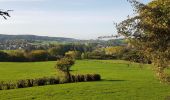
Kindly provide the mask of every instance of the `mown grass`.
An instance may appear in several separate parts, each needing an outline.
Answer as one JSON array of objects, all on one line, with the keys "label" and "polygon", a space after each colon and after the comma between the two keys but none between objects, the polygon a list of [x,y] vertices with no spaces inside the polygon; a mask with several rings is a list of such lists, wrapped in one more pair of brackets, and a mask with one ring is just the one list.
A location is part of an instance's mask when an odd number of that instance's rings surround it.
[{"label": "mown grass", "polygon": [[[162,84],[154,77],[154,73],[149,65],[144,65],[143,68],[139,67],[138,64],[131,64],[129,67],[127,62],[123,61],[113,61],[109,60],[105,61],[95,60],[81,60],[76,62],[72,69],[72,73],[76,74],[97,73],[102,76],[102,81],[96,82],[88,82],[72,83],[56,85],[53,85],[37,87],[27,88],[23,89],[5,90],[0,91],[0,100],[29,100],[33,99],[40,100],[97,100],[95,99],[102,100],[161,100],[170,99],[170,85]],[[13,80],[27,78],[36,78],[46,76],[51,76],[56,74],[54,67],[55,62],[37,62],[35,63],[0,63],[0,80]]]},{"label": "mown grass", "polygon": [[36,62],[28,63],[30,62],[26,63],[19,63],[5,62],[1,62],[0,65],[0,81],[7,81],[14,80],[27,79],[38,78],[42,78],[44,76],[53,76],[57,73],[56,72],[54,68],[55,62]]}]

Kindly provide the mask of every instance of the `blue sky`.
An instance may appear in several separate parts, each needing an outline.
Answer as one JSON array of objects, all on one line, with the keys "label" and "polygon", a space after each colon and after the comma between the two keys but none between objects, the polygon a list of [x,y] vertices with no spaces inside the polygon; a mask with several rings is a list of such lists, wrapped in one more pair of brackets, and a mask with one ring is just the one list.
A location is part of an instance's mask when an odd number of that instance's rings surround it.
[{"label": "blue sky", "polygon": [[[3,18],[0,18],[1,22],[0,23],[0,34],[29,34],[49,36],[63,37],[67,37],[81,39],[95,39],[100,36],[111,35],[116,34],[116,30],[114,27],[113,22],[119,22],[127,18],[128,15],[133,15],[132,7],[130,5],[127,1],[128,0],[0,0],[0,5],[1,9],[11,9],[15,11],[11,12],[10,12],[12,17],[7,20],[3,20]],[[151,0],[139,0],[142,2],[146,3],[150,1]]]}]

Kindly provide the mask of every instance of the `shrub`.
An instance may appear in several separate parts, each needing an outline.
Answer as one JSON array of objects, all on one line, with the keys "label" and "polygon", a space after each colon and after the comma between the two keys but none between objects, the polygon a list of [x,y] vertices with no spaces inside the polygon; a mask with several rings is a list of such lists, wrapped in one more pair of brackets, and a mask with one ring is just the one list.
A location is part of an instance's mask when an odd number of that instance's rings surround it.
[{"label": "shrub", "polygon": [[65,56],[74,58],[75,59],[81,59],[81,53],[78,51],[69,51],[65,53]]},{"label": "shrub", "polygon": [[55,77],[50,77],[52,78],[48,78],[47,84],[49,81],[49,84],[59,84],[60,83],[60,79]]},{"label": "shrub", "polygon": [[[64,81],[60,79],[62,78],[54,77],[45,77],[43,78],[29,79],[23,80],[19,80],[16,82],[11,82],[13,81],[7,82],[0,82],[0,90],[5,90],[19,88],[23,88],[37,86],[49,85],[58,84],[67,83],[69,82],[68,81]],[[77,74],[79,75],[71,75],[71,81],[69,81],[70,82],[79,82],[94,81],[99,81],[101,77],[100,76],[99,74],[89,74],[83,75]]]},{"label": "shrub", "polygon": [[28,87],[24,84],[26,83],[25,80],[19,80],[17,83],[17,88],[21,88]]},{"label": "shrub", "polygon": [[11,51],[8,51],[9,58],[8,61],[19,62],[23,62],[28,60],[25,55],[25,51],[21,50],[15,50]]},{"label": "shrub", "polygon": [[11,82],[13,81],[9,82],[0,82],[0,90],[5,90],[19,88],[23,88],[37,86],[50,85],[55,84],[59,84],[60,82],[59,78],[53,77],[43,77],[45,78],[30,79],[23,80],[19,80],[16,82]]},{"label": "shrub", "polygon": [[49,56],[48,52],[44,50],[34,50],[32,51],[27,55],[30,60],[33,61],[47,61],[48,60],[48,56]]},{"label": "shrub", "polygon": [[89,74],[83,75],[77,74],[79,75],[72,75],[71,77],[71,81],[74,82],[80,82],[93,81],[97,81],[101,80],[101,76],[98,74]]},{"label": "shrub", "polygon": [[0,61],[8,61],[9,57],[10,56],[6,53],[2,51],[0,51]]},{"label": "shrub", "polygon": [[6,83],[8,82],[2,82],[4,81],[0,82],[0,90],[2,90],[15,89],[16,88],[16,84],[12,82],[13,81]]},{"label": "shrub", "polygon": [[64,50],[65,48],[61,45],[56,45],[56,46],[49,49],[48,48],[48,53],[52,56],[64,56],[64,55],[66,51]]}]

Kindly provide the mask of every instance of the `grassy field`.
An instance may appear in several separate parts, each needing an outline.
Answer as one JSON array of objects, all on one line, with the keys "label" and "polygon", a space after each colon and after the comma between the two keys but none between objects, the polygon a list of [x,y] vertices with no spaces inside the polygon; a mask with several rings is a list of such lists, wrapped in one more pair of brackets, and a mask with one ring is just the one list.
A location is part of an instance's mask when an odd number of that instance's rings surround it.
[{"label": "grassy field", "polygon": [[[79,73],[99,73],[102,77],[102,81],[96,82],[86,82],[74,83],[55,85],[51,85],[38,87],[26,88],[22,89],[6,90],[0,91],[0,100],[30,100],[34,99],[39,100],[97,100],[153,100],[170,100],[170,85],[163,84],[159,83],[159,81],[155,79],[154,74],[149,65],[145,65],[141,69],[138,64],[132,64],[128,67],[128,62],[122,61],[114,61],[108,60],[104,61],[96,60],[78,60],[72,68],[72,73],[76,74]],[[52,76],[57,75],[54,68],[55,62],[36,62],[34,63],[0,63],[0,80],[3,81],[17,80],[19,79],[34,78],[46,76]]]}]

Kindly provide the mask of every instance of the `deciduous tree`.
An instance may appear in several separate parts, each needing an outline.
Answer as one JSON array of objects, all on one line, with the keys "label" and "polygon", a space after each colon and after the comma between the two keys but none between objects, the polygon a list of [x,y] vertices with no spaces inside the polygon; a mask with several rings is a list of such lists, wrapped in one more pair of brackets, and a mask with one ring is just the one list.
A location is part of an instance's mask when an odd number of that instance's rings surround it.
[{"label": "deciduous tree", "polygon": [[170,54],[170,0],[154,0],[147,4],[144,4],[139,2],[135,0],[128,0],[132,5],[136,14],[134,17],[130,17],[126,20],[122,21],[121,23],[117,24],[117,27],[118,33],[124,36],[128,39],[129,39],[130,43],[148,58],[151,60],[154,66],[156,73],[158,77],[161,81],[169,82],[167,73],[165,73],[165,70],[168,66],[168,58]]},{"label": "deciduous tree", "polygon": [[71,77],[70,70],[71,66],[74,65],[75,61],[73,58],[69,57],[63,57],[65,58],[60,58],[62,59],[58,60],[56,65],[55,68],[61,72],[65,74],[66,79],[69,83],[71,81]]}]

